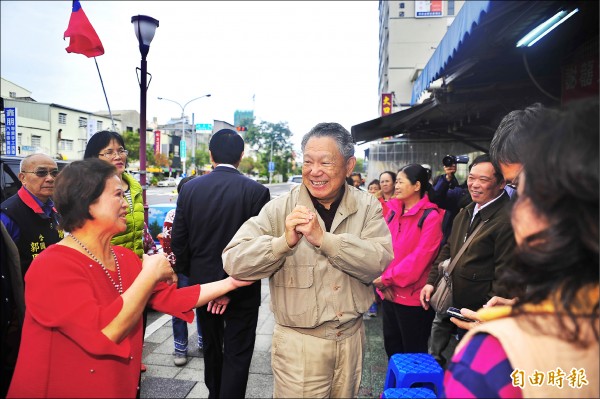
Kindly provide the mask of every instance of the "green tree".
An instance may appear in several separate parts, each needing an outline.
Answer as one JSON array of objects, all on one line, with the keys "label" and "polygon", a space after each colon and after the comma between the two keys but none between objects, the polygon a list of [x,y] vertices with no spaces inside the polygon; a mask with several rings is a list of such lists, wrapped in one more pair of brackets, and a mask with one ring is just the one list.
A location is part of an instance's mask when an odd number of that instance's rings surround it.
[{"label": "green tree", "polygon": [[257,162],[252,158],[250,157],[243,157],[238,168],[242,173],[247,174],[254,175],[252,174],[258,173],[259,170]]},{"label": "green tree", "polygon": [[366,171],[364,169],[364,159],[362,158],[356,158],[356,164],[354,168],[353,172],[357,172],[362,174],[360,175],[364,175]]},{"label": "green tree", "polygon": [[275,165],[275,173],[283,176],[284,181],[287,181],[288,174],[292,173],[291,166],[293,146],[291,140],[292,133],[289,128],[286,122],[282,122],[274,123],[266,121],[262,121],[258,124],[254,124],[252,120],[245,120],[244,123],[248,130],[245,135],[245,139],[248,144],[258,152],[258,161],[261,166],[261,174],[268,171],[268,162],[272,159]]},{"label": "green tree", "polygon": [[[138,161],[139,157],[140,139],[139,132],[126,131],[122,133],[122,134],[126,147],[128,151],[128,161]],[[146,147],[146,166],[163,166],[164,160],[160,159],[157,161],[155,157],[153,145],[147,142]]]},{"label": "green tree", "polygon": [[195,158],[195,162],[198,168],[202,168],[205,164],[210,164],[210,156],[207,150],[201,148],[196,150]]},{"label": "green tree", "polygon": [[128,157],[129,160],[139,160],[139,154],[140,138],[138,133],[131,131],[126,131],[122,134],[125,144],[125,146],[129,152]]}]

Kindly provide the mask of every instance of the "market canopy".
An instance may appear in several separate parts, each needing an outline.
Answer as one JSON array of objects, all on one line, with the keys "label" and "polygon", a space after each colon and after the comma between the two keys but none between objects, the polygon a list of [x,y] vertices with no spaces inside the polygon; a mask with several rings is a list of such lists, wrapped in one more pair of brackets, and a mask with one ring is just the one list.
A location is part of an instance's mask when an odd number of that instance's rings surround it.
[{"label": "market canopy", "polygon": [[[475,142],[490,141],[500,120],[509,112],[539,102],[547,106],[554,106],[574,98],[598,94],[598,1],[503,1],[493,0],[480,2],[470,1],[466,2],[414,85],[413,99],[418,98],[426,87],[430,88],[430,98],[408,109],[352,126],[352,133],[357,144],[388,137],[397,136],[415,139],[423,138],[466,142],[474,148],[481,149]],[[516,47],[517,42],[533,29],[562,10],[575,10],[579,11],[531,47]],[[435,79],[441,79],[441,86],[430,85]],[[587,86],[584,77],[591,76]],[[591,71],[584,75],[585,68]]]}]

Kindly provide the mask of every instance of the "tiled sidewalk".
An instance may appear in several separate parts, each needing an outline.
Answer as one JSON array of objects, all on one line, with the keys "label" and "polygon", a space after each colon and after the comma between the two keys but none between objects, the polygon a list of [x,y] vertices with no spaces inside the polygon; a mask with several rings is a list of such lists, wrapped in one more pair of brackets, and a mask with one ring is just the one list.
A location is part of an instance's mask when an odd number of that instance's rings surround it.
[{"label": "tiled sidewalk", "polygon": [[[196,347],[197,337],[195,322],[188,325],[190,349],[188,355],[191,359],[184,367],[176,367],[173,363],[173,342],[171,318],[164,315],[147,327],[144,348],[143,361],[147,366],[147,372],[142,373],[141,398],[208,398],[208,391],[204,383],[204,368],[203,353]],[[246,398],[272,398],[271,344],[274,322],[269,306],[270,301],[268,281],[262,280],[262,303],[260,308],[255,347],[246,394]],[[381,317],[365,318],[367,345],[363,368],[363,375],[359,398],[379,397],[383,387],[387,365],[387,358],[384,351],[381,324]]]}]

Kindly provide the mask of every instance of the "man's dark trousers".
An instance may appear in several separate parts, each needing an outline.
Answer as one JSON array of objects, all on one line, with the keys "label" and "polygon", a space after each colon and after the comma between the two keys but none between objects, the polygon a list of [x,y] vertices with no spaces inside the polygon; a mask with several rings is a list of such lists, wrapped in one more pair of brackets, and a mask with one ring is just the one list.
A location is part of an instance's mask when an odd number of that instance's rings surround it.
[{"label": "man's dark trousers", "polygon": [[[223,269],[221,253],[243,223],[250,218],[257,215],[270,198],[269,190],[264,186],[244,176],[235,168],[219,165],[209,174],[195,178],[186,183],[179,194],[176,213],[172,233],[172,249],[178,259],[189,259],[188,270],[177,270],[189,276],[190,284],[204,284],[220,280],[228,276]],[[233,290],[226,295],[230,300],[223,315],[219,316],[208,315],[205,306],[199,316],[203,337],[205,372],[205,383],[208,389],[210,398],[225,397],[245,397],[245,390],[255,339],[258,311],[261,301],[261,283],[258,281],[251,285]]]},{"label": "man's dark trousers", "polygon": [[[209,391],[209,398],[241,398],[245,397],[248,376],[255,343],[255,335],[258,318],[258,307],[253,304],[249,307],[247,302],[231,301],[223,315],[217,315],[207,312],[207,306],[200,308],[198,314],[203,334],[203,348],[205,363],[205,383]],[[260,280],[253,285],[257,285],[260,290]]]}]

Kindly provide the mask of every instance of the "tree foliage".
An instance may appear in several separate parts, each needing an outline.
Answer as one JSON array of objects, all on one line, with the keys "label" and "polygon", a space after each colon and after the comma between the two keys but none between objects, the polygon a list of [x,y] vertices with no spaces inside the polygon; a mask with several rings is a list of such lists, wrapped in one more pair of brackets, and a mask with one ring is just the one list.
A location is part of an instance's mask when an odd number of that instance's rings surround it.
[{"label": "tree foliage", "polygon": [[250,175],[260,175],[263,170],[263,166],[252,158],[250,157],[243,157],[238,168],[242,173]]},{"label": "tree foliage", "polygon": [[196,150],[195,159],[195,164],[200,168],[201,168],[205,165],[210,164],[210,156],[208,151],[204,149],[201,148]]},{"label": "tree foliage", "polygon": [[140,138],[138,133],[131,131],[126,131],[122,133],[125,144],[125,146],[129,152],[128,157],[129,160],[139,160],[139,154]]},{"label": "tree foliage", "polygon": [[243,125],[248,128],[245,136],[245,140],[249,146],[257,151],[261,174],[268,174],[268,162],[272,159],[275,165],[275,174],[282,174],[284,182],[287,180],[288,174],[292,173],[292,158],[293,147],[291,139],[292,134],[286,122],[282,122],[274,123],[266,121],[262,121],[258,124],[254,124],[254,120],[245,120]]},{"label": "tree foliage", "polygon": [[161,167],[169,167],[170,165],[169,159],[167,155],[166,154],[158,153],[160,154],[155,154],[155,165]]},{"label": "tree foliage", "polygon": [[[128,150],[128,161],[139,161],[140,137],[139,132],[127,131],[122,133],[126,149]],[[159,154],[160,158],[158,159],[155,157],[153,145],[148,143],[146,145],[146,158],[147,166],[159,166],[157,167],[165,166],[169,166],[169,162],[165,165],[165,161],[162,154]]]},{"label": "tree foliage", "polygon": [[364,158],[356,158],[356,164],[354,168],[353,172],[357,172],[362,174],[361,175],[365,174],[364,165]]}]

